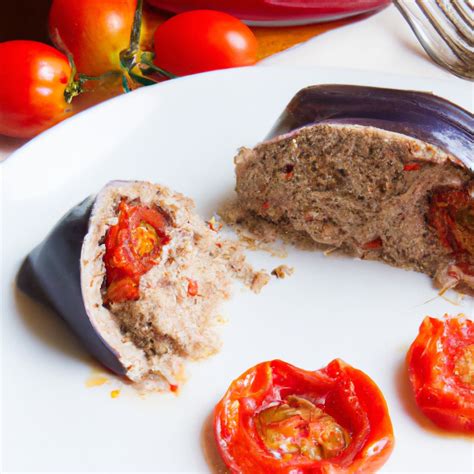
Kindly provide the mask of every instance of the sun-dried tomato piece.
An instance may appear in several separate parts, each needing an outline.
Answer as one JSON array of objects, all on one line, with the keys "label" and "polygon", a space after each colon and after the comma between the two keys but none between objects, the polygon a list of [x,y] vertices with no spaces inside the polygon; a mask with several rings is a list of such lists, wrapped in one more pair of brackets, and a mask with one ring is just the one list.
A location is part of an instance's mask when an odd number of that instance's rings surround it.
[{"label": "sun-dried tomato piece", "polygon": [[393,448],[394,440],[392,426],[385,401],[379,389],[367,375],[337,359],[323,369],[316,371],[306,371],[279,360],[261,363],[250,369],[234,381],[223,398],[216,406],[214,416],[214,428],[216,441],[223,460],[231,472],[242,474],[260,474],[373,473],[385,463]]},{"label": "sun-dried tomato piece", "polygon": [[408,351],[407,360],[409,376],[417,405],[427,417],[440,427],[447,430],[474,433],[474,323],[468,319],[461,317],[453,317],[442,320],[426,316],[419,329],[419,334]]}]

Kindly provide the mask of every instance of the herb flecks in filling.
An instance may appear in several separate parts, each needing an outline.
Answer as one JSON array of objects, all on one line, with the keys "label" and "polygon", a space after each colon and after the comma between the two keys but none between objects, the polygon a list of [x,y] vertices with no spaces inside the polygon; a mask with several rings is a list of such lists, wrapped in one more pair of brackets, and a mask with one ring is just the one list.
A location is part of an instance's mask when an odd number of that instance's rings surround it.
[{"label": "herb flecks in filling", "polygon": [[350,444],[350,437],[348,432],[336,422],[334,418],[308,400],[297,396],[288,396],[284,401],[266,408],[258,413],[255,417],[255,421],[258,432],[266,448],[277,458],[286,457],[301,456],[311,460],[329,459],[337,456]]},{"label": "herb flecks in filling", "polygon": [[105,245],[106,249],[104,257],[106,272],[104,299],[105,304],[125,302],[139,299],[139,285],[141,276],[147,272],[158,262],[163,246],[169,242],[169,238],[165,232],[166,222],[165,216],[159,211],[150,207],[122,199],[117,210],[118,223],[109,228],[105,237]]}]

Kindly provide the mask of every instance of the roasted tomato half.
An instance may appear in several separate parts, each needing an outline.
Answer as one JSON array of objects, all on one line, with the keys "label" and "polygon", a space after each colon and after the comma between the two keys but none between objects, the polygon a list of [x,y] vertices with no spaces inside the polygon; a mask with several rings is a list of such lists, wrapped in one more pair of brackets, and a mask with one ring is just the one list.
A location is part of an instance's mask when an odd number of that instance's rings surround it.
[{"label": "roasted tomato half", "polygon": [[166,217],[158,210],[138,204],[128,203],[124,198],[118,206],[118,223],[110,227],[106,233],[105,242],[106,249],[104,259],[106,270],[106,290],[104,300],[105,304],[139,299],[139,287],[140,277],[154,266],[160,257],[163,245],[169,243],[169,237],[165,234]]},{"label": "roasted tomato half", "polygon": [[214,416],[214,426],[216,441],[223,460],[232,472],[244,474],[279,473],[295,474],[342,473],[373,473],[385,463],[393,448],[394,440],[392,427],[385,400],[375,383],[364,373],[337,359],[323,369],[316,371],[306,371],[279,360],[261,363],[250,369],[233,382],[224,397],[216,406]]},{"label": "roasted tomato half", "polygon": [[409,376],[417,404],[426,416],[441,428],[453,431],[474,433],[474,325],[472,321],[463,317],[447,317],[443,320],[426,317],[420,327],[418,335],[408,351],[407,360]]}]

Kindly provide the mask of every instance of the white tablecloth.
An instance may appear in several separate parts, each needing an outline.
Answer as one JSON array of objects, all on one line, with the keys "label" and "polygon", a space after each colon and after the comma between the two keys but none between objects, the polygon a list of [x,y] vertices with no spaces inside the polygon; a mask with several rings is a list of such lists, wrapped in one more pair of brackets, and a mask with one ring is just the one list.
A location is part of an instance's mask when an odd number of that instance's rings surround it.
[{"label": "white tablecloth", "polygon": [[[328,32],[262,61],[257,67],[263,67],[271,65],[333,67],[369,70],[378,73],[391,73],[412,75],[429,78],[442,78],[451,80],[454,88],[459,81],[464,81],[450,74],[432,62],[421,47],[408,25],[394,6],[390,6],[381,12],[368,18]],[[5,158],[26,141],[0,136],[0,161]]]}]

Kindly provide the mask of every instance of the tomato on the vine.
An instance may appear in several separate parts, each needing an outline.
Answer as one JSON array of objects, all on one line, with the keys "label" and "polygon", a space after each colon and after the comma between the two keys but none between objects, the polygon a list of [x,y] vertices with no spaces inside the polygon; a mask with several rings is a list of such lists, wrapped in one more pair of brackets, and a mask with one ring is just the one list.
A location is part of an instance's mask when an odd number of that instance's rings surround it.
[{"label": "tomato on the vine", "polygon": [[223,398],[216,406],[214,414],[214,429],[216,441],[223,460],[231,472],[242,474],[274,474],[373,473],[385,463],[393,449],[394,437],[386,403],[379,389],[367,375],[336,358],[323,369],[316,371],[306,371],[279,360],[261,363],[250,369],[232,383]]},{"label": "tomato on the vine", "polygon": [[174,16],[159,26],[155,32],[154,39],[155,64],[161,68],[179,76],[219,69],[242,66],[255,65],[257,54],[257,41],[251,30],[238,19],[225,13],[209,10],[195,10]]},{"label": "tomato on the vine", "polygon": [[66,102],[65,91],[70,81],[71,69],[66,56],[49,45],[32,41],[17,40],[0,43],[0,134],[15,137],[28,138],[36,135],[67,117],[71,112],[71,106]]},{"label": "tomato on the vine", "polygon": [[137,0],[53,0],[49,18],[49,30],[52,41],[60,48],[64,46],[72,53],[78,72],[93,76],[97,76],[107,72],[120,70],[120,52],[129,46]]},{"label": "tomato on the vine", "polygon": [[448,430],[474,433],[474,323],[467,318],[459,317],[453,317],[442,320],[426,316],[419,329],[419,334],[411,346],[407,354],[407,360],[409,376],[417,405],[427,417],[440,427]]}]

